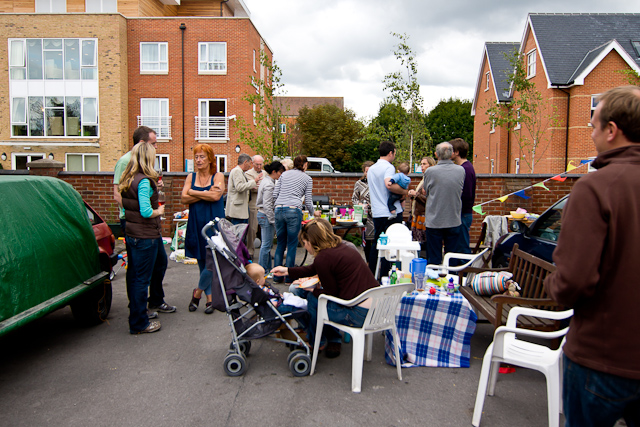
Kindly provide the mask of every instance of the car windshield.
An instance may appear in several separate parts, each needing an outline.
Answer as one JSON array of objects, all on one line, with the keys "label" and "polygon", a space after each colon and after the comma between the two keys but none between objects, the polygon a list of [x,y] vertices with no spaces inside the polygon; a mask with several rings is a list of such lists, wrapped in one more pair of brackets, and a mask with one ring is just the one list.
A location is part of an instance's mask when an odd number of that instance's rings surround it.
[{"label": "car windshield", "polygon": [[568,198],[564,198],[546,211],[536,222],[534,226],[530,231],[530,235],[542,239],[550,241],[557,241],[561,230],[562,212]]}]

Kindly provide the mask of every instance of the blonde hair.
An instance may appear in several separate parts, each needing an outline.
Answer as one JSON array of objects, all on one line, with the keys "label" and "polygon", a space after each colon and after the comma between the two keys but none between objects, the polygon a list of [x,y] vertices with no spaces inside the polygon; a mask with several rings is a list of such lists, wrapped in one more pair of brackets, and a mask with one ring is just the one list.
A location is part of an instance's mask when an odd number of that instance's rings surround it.
[{"label": "blonde hair", "polygon": [[285,158],[280,161],[283,166],[285,166],[286,171],[287,170],[289,170],[293,169],[293,164],[294,166],[293,160],[292,160],[289,158]]},{"label": "blonde hair", "polygon": [[140,142],[133,147],[131,154],[131,158],[122,176],[118,189],[120,193],[128,191],[137,173],[141,173],[151,179],[157,179],[158,175],[154,168],[156,150],[152,145],[146,142]]},{"label": "blonde hair", "polygon": [[247,273],[251,279],[253,279],[256,283],[265,275],[265,271],[263,267],[259,264],[253,263],[251,263],[245,266]]},{"label": "blonde hair", "polygon": [[299,240],[304,240],[309,242],[316,254],[321,250],[330,248],[334,248],[338,246],[342,243],[342,239],[333,233],[333,226],[325,219],[314,218],[306,224],[302,226],[299,236]]}]

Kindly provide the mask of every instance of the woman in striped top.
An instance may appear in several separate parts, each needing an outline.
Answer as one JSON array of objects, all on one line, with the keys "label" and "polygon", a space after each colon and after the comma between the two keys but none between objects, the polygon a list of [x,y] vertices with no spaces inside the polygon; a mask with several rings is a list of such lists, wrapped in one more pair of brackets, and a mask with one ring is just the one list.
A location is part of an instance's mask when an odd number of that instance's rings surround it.
[{"label": "woman in striped top", "polygon": [[[277,244],[274,260],[275,266],[283,265],[285,247],[287,248],[286,267],[295,267],[295,260],[298,243],[298,234],[301,228],[302,216],[302,196],[305,200],[305,204],[310,215],[314,212],[312,200],[312,178],[305,173],[308,166],[307,157],[299,154],[294,160],[294,168],[283,173],[274,188],[273,197],[275,201],[275,221]],[[290,284],[291,280],[286,276],[286,282]],[[273,279],[277,282],[282,278]]]}]

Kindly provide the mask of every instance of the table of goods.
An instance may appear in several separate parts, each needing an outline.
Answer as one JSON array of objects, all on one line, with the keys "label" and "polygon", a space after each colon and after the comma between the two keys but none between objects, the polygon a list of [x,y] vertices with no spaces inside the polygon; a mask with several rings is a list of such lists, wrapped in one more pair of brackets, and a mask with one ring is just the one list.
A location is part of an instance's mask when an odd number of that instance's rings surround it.
[{"label": "table of goods", "polygon": [[[416,292],[403,296],[400,303],[396,315],[396,325],[400,341],[400,356],[402,360],[402,367],[426,366],[431,367],[470,367],[470,341],[476,327],[477,316],[468,302],[460,293],[456,292],[451,296],[439,291],[434,295],[427,292]],[[393,355],[394,351],[393,339],[390,331],[385,331],[385,358],[388,364],[395,366]]]}]

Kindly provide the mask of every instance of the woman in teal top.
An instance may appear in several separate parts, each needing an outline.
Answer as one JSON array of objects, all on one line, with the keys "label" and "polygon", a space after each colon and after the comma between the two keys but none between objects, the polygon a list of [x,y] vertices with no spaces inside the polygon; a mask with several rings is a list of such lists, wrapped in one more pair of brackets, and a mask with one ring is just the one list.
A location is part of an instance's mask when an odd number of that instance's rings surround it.
[{"label": "woman in teal top", "polygon": [[203,291],[207,300],[205,311],[206,315],[213,313],[211,289],[212,279],[212,272],[206,269],[206,242],[201,233],[202,228],[210,221],[216,218],[224,218],[224,205],[222,201],[222,196],[225,190],[224,175],[216,170],[214,153],[211,147],[205,144],[197,144],[194,148],[194,163],[196,171],[186,178],[182,193],[181,202],[189,205],[189,214],[185,242],[185,256],[197,259],[200,272],[198,288],[193,290],[192,298],[189,304],[189,311],[196,311]]}]

